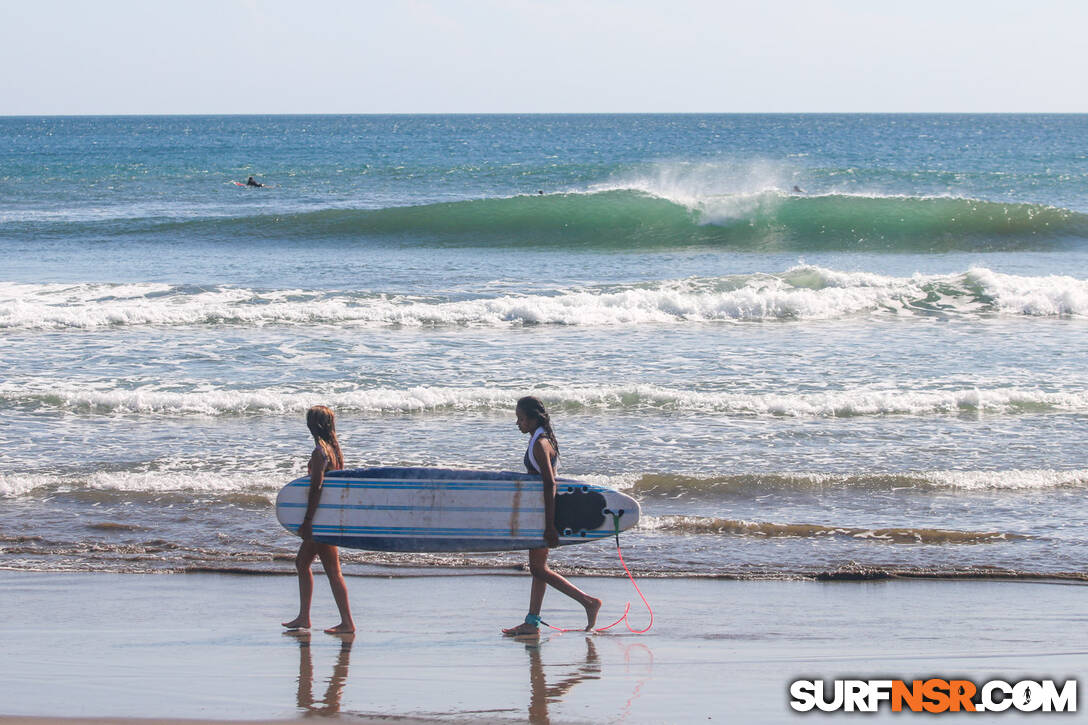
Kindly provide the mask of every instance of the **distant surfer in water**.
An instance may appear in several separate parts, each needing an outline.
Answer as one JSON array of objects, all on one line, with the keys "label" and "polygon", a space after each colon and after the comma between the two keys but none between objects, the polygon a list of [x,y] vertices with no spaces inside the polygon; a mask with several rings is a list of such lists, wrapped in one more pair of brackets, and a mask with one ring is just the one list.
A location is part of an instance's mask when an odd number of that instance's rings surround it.
[{"label": "distant surfer in water", "polygon": [[307,412],[307,424],[316,444],[308,463],[310,486],[306,511],[298,533],[302,540],[295,562],[299,578],[300,608],[296,618],[282,625],[289,630],[310,628],[310,612],[314,583],[311,566],[316,556],[320,558],[341,617],[340,625],[323,630],[330,634],[346,634],[355,632],[355,628],[350,611],[346,584],[341,571],[338,549],[334,546],[314,541],[312,528],[313,520],[320,502],[325,472],[342,469],[345,465],[335,429],[334,412],[326,406],[313,406]]},{"label": "distant surfer in water", "polygon": [[520,432],[532,435],[523,460],[528,473],[540,473],[543,485],[544,521],[544,537],[547,547],[529,550],[529,564],[532,581],[529,610],[523,623],[501,631],[508,636],[538,636],[542,602],[549,584],[581,604],[585,609],[587,617],[586,632],[593,629],[602,602],[580,590],[548,566],[548,547],[558,546],[559,533],[554,522],[557,484],[555,478],[555,471],[558,460],[558,444],[547,413],[542,402],[534,397],[528,396],[520,399],[516,406],[516,421]]},{"label": "distant surfer in water", "polygon": [[249,176],[245,185],[252,187],[264,187],[265,185],[261,183],[256,181],[253,176]]}]

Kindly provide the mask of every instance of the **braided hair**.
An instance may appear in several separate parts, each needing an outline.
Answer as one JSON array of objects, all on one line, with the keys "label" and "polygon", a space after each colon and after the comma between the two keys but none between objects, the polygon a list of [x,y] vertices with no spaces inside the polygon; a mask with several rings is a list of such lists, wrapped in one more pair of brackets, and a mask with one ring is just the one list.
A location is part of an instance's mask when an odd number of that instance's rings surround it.
[{"label": "braided hair", "polygon": [[330,468],[334,470],[344,469],[344,461],[340,445],[335,430],[335,420],[333,411],[325,406],[313,406],[307,412],[306,420],[308,428],[318,445],[323,451],[330,462]]},{"label": "braided hair", "polygon": [[550,442],[557,457],[559,454],[559,446],[551,424],[550,418],[541,400],[533,396],[526,396],[519,399],[516,405],[516,409],[521,411],[528,417],[537,421],[537,425],[543,428],[546,436]]}]

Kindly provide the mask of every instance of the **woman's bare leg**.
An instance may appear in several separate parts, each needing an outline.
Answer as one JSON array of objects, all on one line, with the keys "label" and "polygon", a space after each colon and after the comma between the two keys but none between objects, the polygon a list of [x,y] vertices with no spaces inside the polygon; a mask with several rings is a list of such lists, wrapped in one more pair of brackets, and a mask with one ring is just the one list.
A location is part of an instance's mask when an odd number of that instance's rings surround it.
[{"label": "woman's bare leg", "polygon": [[332,634],[354,633],[355,629],[354,623],[350,612],[346,583],[342,574],[339,560],[338,549],[334,546],[326,544],[317,544],[317,552],[320,557],[341,617],[340,625],[323,630],[327,633]]},{"label": "woman's bare leg", "polygon": [[317,544],[312,540],[303,540],[296,556],[295,562],[299,580],[299,587],[300,603],[298,617],[288,622],[283,622],[282,626],[291,629],[310,628],[310,612],[313,590],[313,575],[310,568],[317,554]]},{"label": "woman's bare leg", "polygon": [[[550,569],[547,564],[548,548],[539,548],[529,550],[530,571],[533,577],[533,581],[531,589],[529,614],[539,615],[547,585],[550,585],[580,603],[585,609],[587,617],[587,625],[584,631],[591,631],[595,625],[598,612],[602,604],[601,600],[590,596],[575,586],[562,576]],[[503,630],[504,634],[515,636],[529,635],[537,632],[537,628],[526,622],[513,628]]]},{"label": "woman's bare leg", "polygon": [[543,600],[547,590],[547,581],[539,577],[534,574],[532,578],[530,597],[529,614],[539,615],[542,609]]},{"label": "woman's bare leg", "polygon": [[[543,584],[550,585],[576,601],[584,607],[587,615],[587,625],[584,631],[591,631],[596,622],[597,615],[602,603],[600,599],[595,598],[582,591],[562,576],[550,569],[547,563],[548,553],[548,548],[530,550],[530,570],[534,578],[534,584],[538,581],[542,582],[541,591],[545,588]],[[530,612],[538,615],[543,598],[543,593],[539,593],[539,599],[534,602],[533,595],[536,591],[535,585],[530,604]]]}]

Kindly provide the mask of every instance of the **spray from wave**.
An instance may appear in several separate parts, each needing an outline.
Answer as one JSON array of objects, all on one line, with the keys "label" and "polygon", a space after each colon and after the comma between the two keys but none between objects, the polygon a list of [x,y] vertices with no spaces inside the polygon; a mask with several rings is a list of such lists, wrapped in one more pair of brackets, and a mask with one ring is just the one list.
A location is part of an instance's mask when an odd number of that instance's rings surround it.
[{"label": "spray from wave", "polygon": [[592,193],[639,193],[650,199],[664,199],[690,212],[692,223],[720,232],[717,242],[760,247],[810,249],[837,248],[844,243],[852,248],[921,251],[949,248],[980,249],[1020,244],[1031,238],[1052,238],[1067,235],[1083,238],[1088,230],[1088,215],[1040,204],[1003,202],[948,194],[934,195],[907,193],[868,192],[856,187],[835,187],[806,192],[796,185],[798,172],[778,162],[766,160],[737,163],[717,162],[656,163],[640,173],[630,173],[612,182],[591,187]]}]

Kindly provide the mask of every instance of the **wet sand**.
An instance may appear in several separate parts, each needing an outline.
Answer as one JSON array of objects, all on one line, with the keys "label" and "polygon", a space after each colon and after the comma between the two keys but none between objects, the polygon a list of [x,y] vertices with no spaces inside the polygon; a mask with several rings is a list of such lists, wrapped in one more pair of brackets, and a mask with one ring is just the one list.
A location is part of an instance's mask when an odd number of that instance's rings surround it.
[{"label": "wet sand", "polygon": [[[979,681],[1077,677],[1088,670],[1088,587],[1064,582],[976,581],[789,582],[663,579],[639,582],[655,611],[654,629],[644,635],[631,634],[621,625],[608,634],[545,633],[537,643],[501,638],[499,628],[517,623],[524,615],[529,582],[526,576],[348,577],[359,634],[351,641],[323,634],[319,627],[337,623],[326,580],[317,577],[312,634],[284,634],[277,623],[294,616],[296,587],[291,577],[206,574],[158,575],[0,572],[1,725],[62,719],[126,718],[283,721],[313,714],[373,722],[488,722],[579,723],[774,722],[825,717],[789,709],[788,684],[796,678],[957,676]],[[632,626],[644,628],[648,616],[626,579],[580,578],[576,583],[606,600],[600,622],[612,622],[630,599]],[[582,615],[569,599],[549,591],[544,615],[555,626],[577,626]],[[1028,717],[1008,712],[1002,723]]]}]

